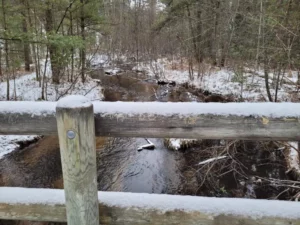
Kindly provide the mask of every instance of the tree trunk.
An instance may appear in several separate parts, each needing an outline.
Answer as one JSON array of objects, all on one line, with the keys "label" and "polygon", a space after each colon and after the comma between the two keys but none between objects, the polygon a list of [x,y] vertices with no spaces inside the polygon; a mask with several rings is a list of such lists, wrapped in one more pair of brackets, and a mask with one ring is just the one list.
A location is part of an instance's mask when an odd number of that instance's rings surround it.
[{"label": "tree trunk", "polygon": [[267,56],[267,52],[265,49],[264,58],[264,72],[265,84],[268,97],[269,101],[272,102],[273,102],[273,101],[270,90],[269,81],[269,73]]},{"label": "tree trunk", "polygon": [[139,55],[139,46],[140,48],[139,43],[139,22],[138,24],[139,18],[139,13],[138,11],[139,7],[137,1],[139,0],[134,0],[135,4],[135,13],[134,18],[135,16],[134,21],[135,21],[134,26],[135,39],[136,51],[135,49],[136,59],[137,65],[139,65],[139,60],[140,62]]},{"label": "tree trunk", "polygon": [[2,71],[2,48],[0,48],[0,80],[1,82],[1,78],[3,74]]},{"label": "tree trunk", "polygon": [[[10,85],[9,81],[10,75],[9,77],[10,72],[9,65],[9,52],[8,41],[6,38],[4,41],[5,63],[5,68],[6,78],[7,86],[6,99],[9,100],[10,100]],[[5,2],[6,1],[2,0],[2,8],[3,22],[3,26],[5,34],[4,35],[6,36],[7,29],[6,16]]]},{"label": "tree trunk", "polygon": [[[30,45],[26,36],[26,38],[23,45],[24,49],[24,57],[25,67],[25,71],[30,71],[30,65],[32,62],[31,63],[30,52]],[[26,10],[24,10],[22,23],[23,33],[26,34],[28,33],[28,27],[27,23],[26,16],[27,15]],[[23,0],[22,3],[25,9],[26,7],[27,4],[25,0]]]},{"label": "tree trunk", "polygon": [[82,82],[85,82],[85,78],[86,62],[86,57],[85,40],[85,15],[84,10],[85,0],[80,0],[81,4],[82,4],[81,7],[80,24],[81,32],[81,36],[83,43],[83,47],[82,47],[80,55],[81,59],[81,76]]},{"label": "tree trunk", "polygon": [[214,51],[214,55],[213,64],[216,65],[217,65],[218,59],[217,61],[218,57],[219,44],[218,35],[219,20],[220,14],[219,10],[220,6],[220,0],[217,0],[215,3],[215,15],[214,32],[214,48],[213,46]]},{"label": "tree trunk", "polygon": [[44,67],[43,76],[41,80],[42,80],[42,84],[41,87],[42,85],[41,92],[41,99],[44,100],[45,100],[45,88],[46,76],[47,68],[48,58],[49,50],[47,47],[46,53],[46,57]]},{"label": "tree trunk", "polygon": [[189,5],[186,5],[186,8],[188,16],[188,20],[190,32],[191,37],[192,41],[192,43],[194,51],[194,55],[197,61],[198,61],[199,58],[198,57],[197,45],[196,38],[194,33],[194,29],[193,27],[191,13]]},{"label": "tree trunk", "polygon": [[4,45],[5,56],[6,68],[5,67],[6,76],[7,88],[6,99],[9,100],[10,98],[10,84],[9,82],[10,78],[10,74],[9,59],[8,45],[8,41],[6,39]]},{"label": "tree trunk", "polygon": [[269,81],[269,68],[268,57],[268,53],[266,45],[266,38],[267,38],[265,30],[265,20],[263,8],[262,9],[262,16],[263,28],[262,30],[263,34],[262,39],[263,43],[264,55],[263,62],[264,60],[264,72],[265,84],[268,97],[269,101],[272,102],[274,102],[273,101],[270,90]]},{"label": "tree trunk", "polygon": [[[38,44],[33,43],[31,46],[32,46],[32,51],[35,65],[36,77],[36,78],[39,82],[39,87],[41,87],[40,67],[39,52],[39,48]],[[38,31],[38,28],[36,16],[36,11],[35,7],[33,8],[34,26],[31,19],[30,13],[31,7],[30,9],[29,4],[27,4],[27,10],[29,26],[32,27],[34,27],[34,30],[37,35]]]},{"label": "tree trunk", "polygon": [[[73,82],[74,70],[74,49],[72,46],[71,53],[71,71],[70,80],[67,80]],[[71,11],[70,12],[70,35],[73,36],[73,15]]]},{"label": "tree trunk", "polygon": [[[260,69],[259,68],[259,59],[260,43],[261,36],[262,20],[263,0],[260,0],[260,14],[259,25],[258,32],[257,43],[256,58],[256,70]],[[252,78],[252,84],[254,79],[254,74]]]},{"label": "tree trunk", "polygon": [[[55,84],[59,84],[60,76],[60,67],[59,65],[57,51],[58,51],[56,46],[53,44],[48,44],[49,53],[50,57],[52,73],[52,82]],[[46,3],[47,8],[46,9],[46,24],[45,29],[46,27],[46,32],[49,33],[53,32],[54,25],[53,18],[52,8],[50,0],[47,0]]]},{"label": "tree trunk", "polygon": [[197,54],[197,60],[199,64],[203,62],[203,52],[201,48],[202,48],[202,30],[202,6],[201,1],[198,2],[197,13],[197,50],[196,48]]},{"label": "tree trunk", "polygon": [[[278,68],[276,80],[275,83],[276,81],[275,90],[275,94],[274,98],[275,100],[273,101],[277,102],[278,98],[278,92],[280,81],[280,77],[281,73],[284,74],[284,70],[282,73],[282,65],[279,65]],[[275,73],[274,74],[275,76]]]}]

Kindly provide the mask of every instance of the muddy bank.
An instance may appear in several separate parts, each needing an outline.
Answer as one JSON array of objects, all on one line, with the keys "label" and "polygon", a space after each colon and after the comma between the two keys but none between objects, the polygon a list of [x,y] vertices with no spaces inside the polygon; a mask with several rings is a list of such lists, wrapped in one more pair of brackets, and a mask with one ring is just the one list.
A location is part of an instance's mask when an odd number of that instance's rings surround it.
[{"label": "muddy bank", "polygon": [[35,143],[32,144],[27,147],[19,149],[11,153],[7,154],[4,158],[0,160],[0,182],[1,186],[24,187],[56,188],[60,188],[60,185],[56,185],[56,181],[60,179],[62,174],[59,150],[59,146],[57,138],[58,137],[53,136],[44,138]]},{"label": "muddy bank", "polygon": [[209,92],[209,91],[201,89],[187,83],[177,84],[173,81],[167,81],[160,84],[161,82],[149,77],[142,73],[138,73],[130,71],[115,75],[107,75],[96,70],[91,73],[91,77],[100,81],[103,90],[104,100],[107,101],[145,101],[176,102],[231,102],[236,101],[236,97],[232,95],[221,95]]}]

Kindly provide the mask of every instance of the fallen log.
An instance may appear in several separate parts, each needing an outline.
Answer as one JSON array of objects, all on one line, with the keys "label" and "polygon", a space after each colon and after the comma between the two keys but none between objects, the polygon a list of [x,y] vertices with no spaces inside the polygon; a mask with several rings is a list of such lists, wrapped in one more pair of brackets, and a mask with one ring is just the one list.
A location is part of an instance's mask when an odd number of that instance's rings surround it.
[{"label": "fallen log", "polygon": [[138,149],[138,151],[142,151],[144,149],[151,150],[155,149],[155,145],[150,141],[151,140],[145,139],[148,143],[148,144],[140,146]]}]

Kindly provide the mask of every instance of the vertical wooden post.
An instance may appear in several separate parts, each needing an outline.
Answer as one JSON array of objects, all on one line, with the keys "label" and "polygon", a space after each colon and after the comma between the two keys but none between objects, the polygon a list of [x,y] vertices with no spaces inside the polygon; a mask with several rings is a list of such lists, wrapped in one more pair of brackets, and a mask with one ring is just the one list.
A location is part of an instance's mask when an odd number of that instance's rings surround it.
[{"label": "vertical wooden post", "polygon": [[59,100],[56,109],[56,115],[59,139],[64,181],[64,187],[66,199],[67,219],[69,225],[99,225],[99,216],[97,190],[96,158],[94,112],[93,111],[93,105],[84,96],[69,96]]}]

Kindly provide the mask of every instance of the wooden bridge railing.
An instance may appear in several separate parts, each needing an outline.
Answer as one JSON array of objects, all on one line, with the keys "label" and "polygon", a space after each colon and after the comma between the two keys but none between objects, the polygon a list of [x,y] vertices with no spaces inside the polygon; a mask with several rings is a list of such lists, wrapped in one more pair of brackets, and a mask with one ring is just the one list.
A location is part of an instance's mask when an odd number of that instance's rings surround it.
[{"label": "wooden bridge railing", "polygon": [[199,197],[144,194],[97,192],[95,145],[95,136],[139,137],[217,139],[279,140],[299,140],[300,122],[300,104],[292,103],[229,103],[225,104],[211,103],[140,103],[102,102],[93,104],[83,97],[75,96],[68,96],[57,103],[43,102],[0,102],[0,134],[5,135],[27,134],[50,135],[58,133],[61,153],[64,183],[65,190],[14,188],[0,187],[0,219],[30,220],[43,221],[67,221],[69,225],[86,224],[92,225],[99,224],[99,212],[101,224],[226,224],[295,224],[300,225],[300,205],[296,202],[257,200],[207,198]]}]

